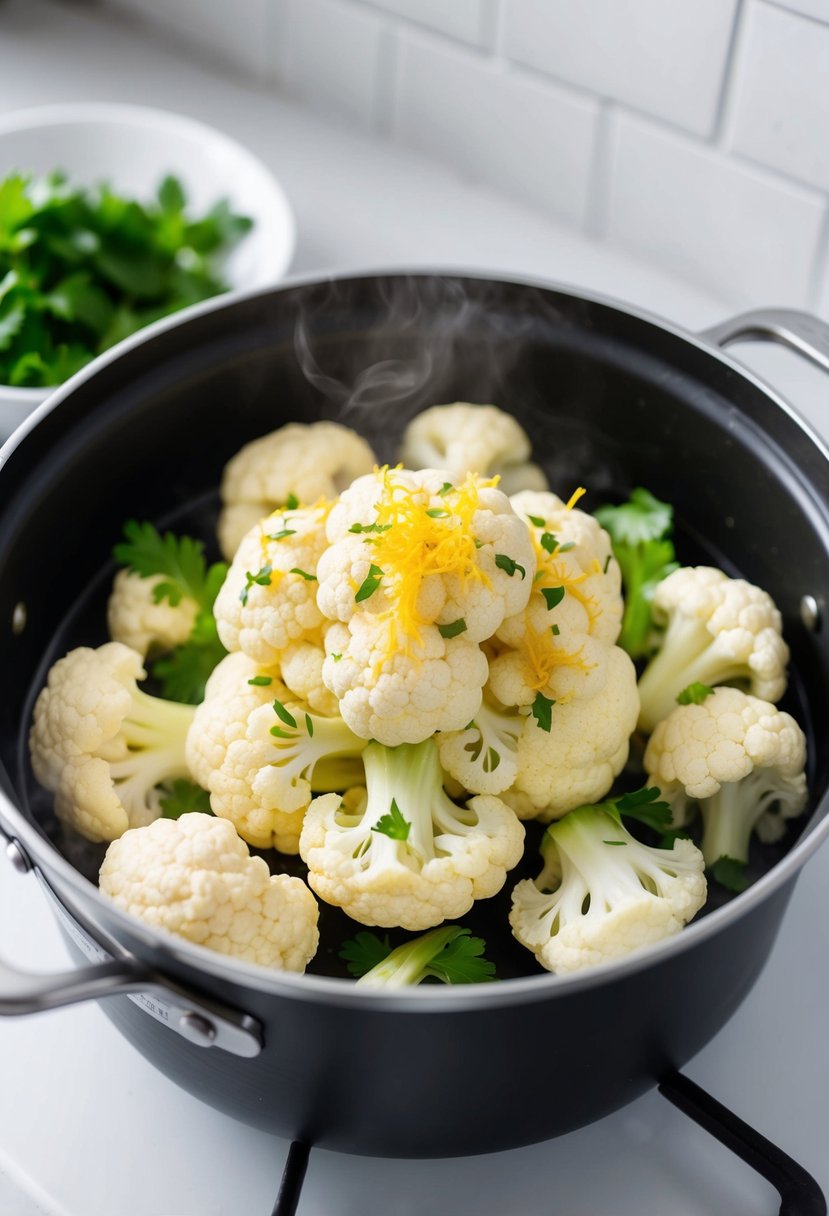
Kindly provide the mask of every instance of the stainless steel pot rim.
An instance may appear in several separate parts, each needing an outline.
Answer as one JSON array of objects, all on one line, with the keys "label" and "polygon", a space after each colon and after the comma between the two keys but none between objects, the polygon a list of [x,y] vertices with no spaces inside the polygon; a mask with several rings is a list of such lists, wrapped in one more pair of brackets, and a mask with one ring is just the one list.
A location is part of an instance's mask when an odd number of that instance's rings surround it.
[{"label": "stainless steel pot rim", "polygon": [[[701,944],[733,919],[746,915],[795,875],[829,834],[829,792],[813,808],[811,829],[778,864],[740,896],[669,938],[630,955],[575,974],[560,976],[547,973],[482,985],[440,986],[423,985],[406,991],[364,990],[347,979],[273,971],[224,956],[161,930],[152,930],[111,903],[46,841],[0,789],[0,828],[21,844],[35,865],[45,856],[46,873],[40,875],[50,886],[48,870],[84,902],[105,911],[133,938],[181,963],[240,986],[287,998],[325,1004],[376,1007],[378,1002],[397,1012],[424,1011],[438,1013],[470,1007],[480,1010],[513,1003],[540,1000],[582,991],[629,976]],[[664,319],[601,294],[587,293],[563,283],[529,277],[513,280],[478,269],[385,267],[360,271],[316,272],[287,276],[279,286],[223,294],[155,322],[102,355],[53,392],[0,448],[0,469],[36,425],[78,387],[127,352],[151,342],[156,336],[210,313],[283,290],[323,283],[381,278],[462,278],[527,286],[561,293],[628,314],[688,343],[727,366],[770,398],[803,431],[829,464],[829,448],[806,421],[766,383],[720,349]],[[79,917],[93,928],[94,922],[84,911]]]}]

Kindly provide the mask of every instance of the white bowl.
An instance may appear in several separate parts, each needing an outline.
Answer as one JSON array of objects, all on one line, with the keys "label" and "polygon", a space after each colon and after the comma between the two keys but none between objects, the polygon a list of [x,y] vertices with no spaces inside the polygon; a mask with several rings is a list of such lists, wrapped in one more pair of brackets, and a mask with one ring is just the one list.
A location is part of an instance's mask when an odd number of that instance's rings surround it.
[{"label": "white bowl", "polygon": [[[254,226],[229,255],[221,271],[231,290],[261,288],[278,282],[290,264],[295,244],[295,222],[288,200],[270,171],[247,149],[219,131],[188,117],[140,106],[100,103],[37,107],[0,116],[0,180],[14,170],[44,173],[58,169],[65,171],[71,183],[90,186],[106,180],[119,193],[149,202],[165,174],[175,174],[181,181],[194,214],[202,213],[220,198],[227,197],[235,211],[253,218]],[[16,388],[0,384],[0,441],[4,440],[23,419],[52,392],[51,388]]]}]

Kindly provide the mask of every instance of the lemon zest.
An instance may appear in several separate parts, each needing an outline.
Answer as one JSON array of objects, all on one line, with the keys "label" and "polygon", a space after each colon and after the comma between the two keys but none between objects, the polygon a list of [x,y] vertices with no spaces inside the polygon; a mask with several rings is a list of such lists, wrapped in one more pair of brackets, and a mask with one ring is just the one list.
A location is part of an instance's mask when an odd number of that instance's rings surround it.
[{"label": "lemon zest", "polygon": [[568,511],[572,510],[576,504],[587,492],[585,487],[578,487],[570,497],[565,505],[565,510]]}]

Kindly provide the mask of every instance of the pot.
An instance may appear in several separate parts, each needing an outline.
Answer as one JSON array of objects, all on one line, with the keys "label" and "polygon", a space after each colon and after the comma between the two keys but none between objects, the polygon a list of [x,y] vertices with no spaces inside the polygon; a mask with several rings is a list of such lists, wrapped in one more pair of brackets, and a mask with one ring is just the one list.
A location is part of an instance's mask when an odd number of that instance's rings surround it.
[{"label": "pot", "polygon": [[[283,288],[213,302],[138,334],[58,390],[0,453],[0,664],[5,688],[0,709],[0,825],[14,866],[35,873],[52,899],[79,967],[68,974],[43,977],[0,967],[0,1013],[17,1014],[98,998],[123,1035],[174,1081],[236,1118],[287,1137],[360,1154],[432,1157],[494,1151],[550,1138],[598,1118],[630,1101],[687,1061],[718,1031],[750,991],[769,954],[800,868],[829,832],[829,633],[819,623],[829,596],[829,455],[821,442],[768,388],[716,349],[739,336],[775,337],[829,368],[829,328],[798,313],[752,313],[697,337],[619,305],[556,288],[462,276],[384,275],[293,283]],[[335,416],[377,440],[380,458],[389,458],[408,418],[429,403],[454,400],[495,401],[522,421],[555,487],[589,486],[593,503],[641,484],[675,504],[682,557],[712,561],[768,589],[779,605],[793,657],[789,706],[807,731],[812,812],[793,824],[776,861],[744,894],[712,910],[677,936],[628,958],[575,976],[523,975],[507,932],[495,928],[511,888],[464,920],[495,940],[500,984],[368,993],[333,975],[268,973],[147,928],[102,898],[93,881],[100,856],[64,836],[28,767],[26,739],[32,704],[49,664],[73,645],[103,642],[109,553],[127,515],[210,532],[222,466],[243,443],[290,420]],[[323,952],[322,971],[337,964]],[[531,849],[526,872],[538,869]]]}]

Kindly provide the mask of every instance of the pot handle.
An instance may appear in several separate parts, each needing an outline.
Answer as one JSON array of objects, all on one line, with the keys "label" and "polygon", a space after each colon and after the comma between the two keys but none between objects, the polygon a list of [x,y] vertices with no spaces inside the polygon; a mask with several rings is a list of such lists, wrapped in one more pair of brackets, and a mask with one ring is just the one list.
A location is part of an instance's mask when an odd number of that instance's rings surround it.
[{"label": "pot handle", "polygon": [[829,325],[811,314],[789,309],[773,308],[755,310],[742,314],[700,331],[699,337],[710,344],[723,348],[739,340],[773,341],[786,346],[813,362],[825,371],[829,371]]},{"label": "pot handle", "polygon": [[59,898],[39,870],[30,864],[21,846],[14,840],[7,842],[6,856],[19,873],[35,872],[64,931],[91,963],[69,971],[47,974],[25,972],[0,957],[0,1017],[26,1015],[117,995],[126,995],[147,1013],[196,1046],[221,1048],[235,1055],[251,1059],[261,1052],[264,1040],[261,1024],[255,1019],[209,997],[197,996],[145,965],[114,943],[105,946],[91,936]]}]

